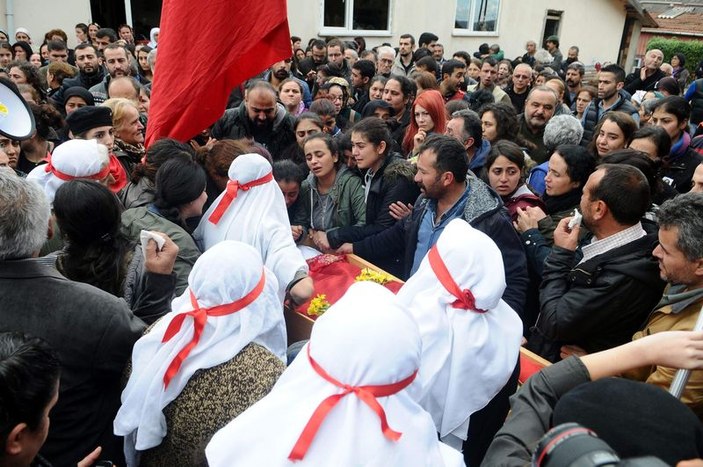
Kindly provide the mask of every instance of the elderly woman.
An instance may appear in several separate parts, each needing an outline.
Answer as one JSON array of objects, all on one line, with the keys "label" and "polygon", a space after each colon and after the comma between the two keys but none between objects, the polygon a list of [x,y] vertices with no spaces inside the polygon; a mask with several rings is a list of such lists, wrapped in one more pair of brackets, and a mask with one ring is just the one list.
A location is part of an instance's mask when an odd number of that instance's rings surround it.
[{"label": "elderly woman", "polygon": [[134,102],[124,98],[111,98],[101,104],[111,109],[112,113],[115,139],[114,152],[128,173],[132,173],[133,169],[141,160],[145,152],[144,144],[144,129],[137,106]]},{"label": "elderly woman", "polygon": [[578,119],[572,116],[566,115],[559,115],[551,118],[545,127],[543,139],[548,157],[547,161],[532,168],[527,182],[534,192],[540,196],[544,194],[545,188],[544,179],[548,171],[549,157],[558,146],[566,144],[575,145],[580,144],[583,136],[583,127]]},{"label": "elderly woman", "polygon": [[422,341],[417,325],[410,316],[396,306],[394,294],[382,286],[369,282],[354,283],[342,298],[334,304],[314,324],[310,340],[283,374],[270,394],[215,434],[206,449],[207,463],[213,467],[231,466],[234,458],[240,465],[283,466],[298,462],[302,465],[334,465],[340,467],[367,465],[404,465],[458,466],[463,464],[460,453],[438,441],[432,418],[416,401],[408,387],[417,376],[422,348]]},{"label": "elderly woman", "polygon": [[122,405],[115,419],[115,433],[125,437],[128,465],[172,466],[177,465],[206,465],[204,447],[216,432],[268,393],[285,368],[286,333],[281,303],[277,295],[278,285],[274,275],[264,266],[260,256],[254,248],[241,242],[223,241],[202,255],[193,267],[186,292],[173,301],[171,312],[153,326],[134,346],[131,375],[122,396]]}]

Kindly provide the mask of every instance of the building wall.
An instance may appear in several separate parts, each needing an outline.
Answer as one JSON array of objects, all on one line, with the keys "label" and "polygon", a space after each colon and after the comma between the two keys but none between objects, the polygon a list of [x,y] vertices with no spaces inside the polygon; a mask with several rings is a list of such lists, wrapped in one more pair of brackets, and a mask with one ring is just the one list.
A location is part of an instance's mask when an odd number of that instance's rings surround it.
[{"label": "building wall", "polygon": [[[372,47],[387,41],[396,47],[400,35],[409,31],[417,39],[422,32],[431,31],[438,35],[445,48],[445,56],[457,50],[465,50],[473,54],[481,43],[498,43],[505,52],[506,58],[514,58],[524,53],[524,45],[527,40],[541,41],[547,10],[563,10],[560,29],[561,49],[565,56],[569,46],[578,45],[581,51],[580,58],[587,66],[599,62],[616,62],[626,16],[625,10],[621,0],[509,0],[502,0],[499,17],[498,34],[466,35],[453,32],[455,1],[442,0],[435,2],[412,0],[391,0],[391,34],[373,37],[369,34],[363,34],[367,39],[367,46]],[[302,37],[305,44],[309,38],[319,36],[323,1],[318,0],[288,0],[289,19],[291,34]],[[438,7],[429,14],[424,14],[430,4]],[[339,36],[351,40],[353,36]]]},{"label": "building wall", "polygon": [[90,0],[11,0],[14,7],[14,18],[10,19],[7,15],[7,8],[9,0],[0,0],[0,27],[5,30],[12,26],[12,31],[8,31],[10,38],[14,43],[14,30],[18,27],[24,27],[29,30],[32,40],[32,47],[37,51],[43,40],[44,34],[51,29],[59,28],[65,31],[68,37],[68,43],[71,48],[77,44],[74,31],[75,24],[79,22],[91,23],[91,17]]}]

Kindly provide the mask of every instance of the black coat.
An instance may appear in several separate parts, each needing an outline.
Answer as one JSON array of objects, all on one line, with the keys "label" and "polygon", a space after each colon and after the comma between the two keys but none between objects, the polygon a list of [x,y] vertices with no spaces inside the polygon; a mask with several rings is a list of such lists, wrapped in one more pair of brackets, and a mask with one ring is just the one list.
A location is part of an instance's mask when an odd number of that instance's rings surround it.
[{"label": "black coat", "polygon": [[559,357],[558,349],[561,343],[576,344],[590,353],[611,348],[631,341],[633,335],[645,321],[649,313],[661,298],[665,283],[660,279],[658,261],[651,255],[658,237],[655,233],[651,233],[639,239],[578,264],[582,254],[555,246],[545,262],[543,270],[543,279],[540,289],[540,312],[529,347],[546,358],[557,361]]},{"label": "black coat", "polygon": [[[513,227],[509,216],[499,196],[481,181],[470,173],[466,178],[470,186],[469,198],[462,217],[474,228],[483,232],[493,240],[501,251],[505,270],[506,288],[502,298],[509,305],[522,317],[527,294],[528,278],[526,257],[520,239]],[[426,210],[428,201],[422,194],[415,203],[411,214],[384,231],[354,243],[354,253],[377,263],[380,259],[389,257],[403,259],[403,279],[408,279],[412,267],[417,243],[420,224]]]},{"label": "black coat", "polygon": [[[386,160],[372,180],[370,189],[366,202],[366,224],[362,226],[349,226],[329,231],[327,237],[332,248],[337,248],[344,242],[354,243],[389,228],[396,222],[389,212],[389,206],[395,202],[400,201],[406,204],[414,202],[420,193],[417,184],[413,181],[414,171],[411,165],[400,157],[391,155]],[[402,275],[402,267],[398,258],[385,258],[376,265],[395,275]],[[370,261],[370,258],[364,258]]]}]

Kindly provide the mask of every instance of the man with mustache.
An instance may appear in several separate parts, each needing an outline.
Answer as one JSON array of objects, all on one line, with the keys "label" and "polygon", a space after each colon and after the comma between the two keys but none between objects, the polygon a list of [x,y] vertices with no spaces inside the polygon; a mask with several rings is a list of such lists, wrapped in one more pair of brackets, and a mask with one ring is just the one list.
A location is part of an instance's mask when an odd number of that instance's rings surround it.
[{"label": "man with mustache", "polygon": [[519,117],[519,136],[523,138],[526,142],[531,143],[528,147],[530,157],[539,164],[547,160],[547,152],[543,140],[545,126],[554,114],[558,102],[558,98],[555,92],[551,89],[545,86],[538,86],[531,90],[526,100],[524,112]]}]

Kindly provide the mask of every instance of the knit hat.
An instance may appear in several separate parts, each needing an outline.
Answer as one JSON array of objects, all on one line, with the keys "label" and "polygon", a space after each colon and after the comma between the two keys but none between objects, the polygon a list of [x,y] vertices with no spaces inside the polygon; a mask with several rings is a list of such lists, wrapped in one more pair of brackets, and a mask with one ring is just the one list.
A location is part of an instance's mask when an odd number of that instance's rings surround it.
[{"label": "knit hat", "polygon": [[78,97],[82,98],[85,102],[87,106],[95,106],[93,95],[86,89],[80,86],[74,86],[67,89],[64,93],[64,106],[70,97]]},{"label": "knit hat", "polygon": [[663,389],[654,385],[617,378],[607,378],[577,386],[562,397],[556,405],[553,414],[553,426],[569,422],[576,422],[592,430],[623,458],[646,456],[655,456],[672,466],[682,460],[703,457],[703,427],[694,413],[687,407]]},{"label": "knit hat", "polygon": [[547,38],[546,42],[551,42],[555,43],[558,48],[559,44],[559,37],[555,35],[552,35]]},{"label": "knit hat", "polygon": [[112,112],[110,108],[102,106],[97,107],[93,106],[88,106],[77,109],[68,116],[66,120],[73,135],[80,135],[94,128],[113,125],[112,118]]}]

